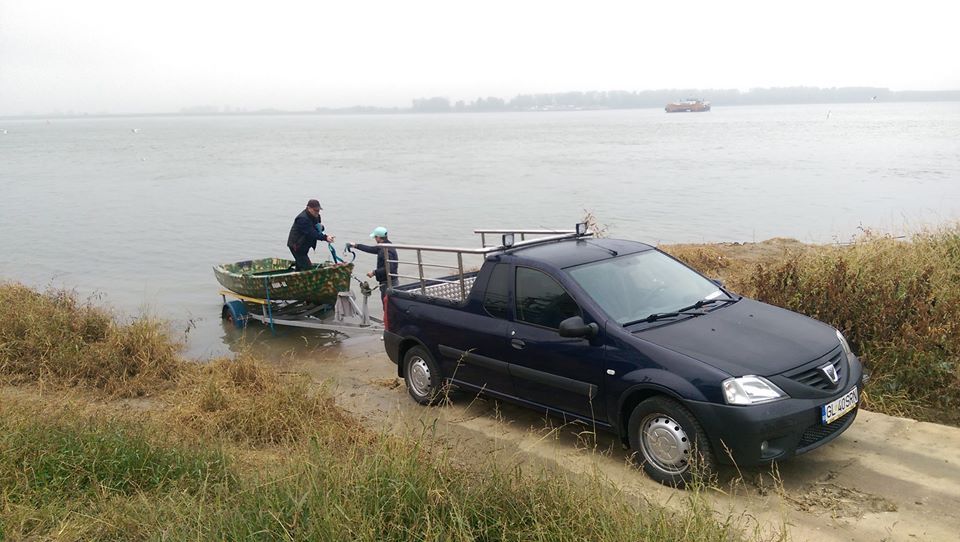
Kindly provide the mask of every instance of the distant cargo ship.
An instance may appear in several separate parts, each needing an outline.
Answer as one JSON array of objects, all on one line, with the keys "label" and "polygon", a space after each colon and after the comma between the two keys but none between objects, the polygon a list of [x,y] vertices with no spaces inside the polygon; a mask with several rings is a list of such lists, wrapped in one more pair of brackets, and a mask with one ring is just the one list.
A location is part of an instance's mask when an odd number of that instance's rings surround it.
[{"label": "distant cargo ship", "polygon": [[711,107],[709,102],[704,101],[701,99],[693,99],[689,98],[681,101],[669,103],[665,106],[665,111],[669,113],[672,112],[703,112],[710,111]]}]

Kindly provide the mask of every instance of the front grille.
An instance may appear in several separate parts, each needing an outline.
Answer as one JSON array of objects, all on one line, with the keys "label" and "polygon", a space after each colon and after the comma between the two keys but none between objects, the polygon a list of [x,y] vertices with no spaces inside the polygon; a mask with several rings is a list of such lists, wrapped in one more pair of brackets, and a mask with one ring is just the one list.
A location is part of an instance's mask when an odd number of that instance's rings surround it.
[{"label": "front grille", "polygon": [[853,417],[858,409],[855,409],[827,425],[819,423],[809,426],[803,433],[797,447],[797,452],[800,453],[805,449],[819,442],[833,434],[845,428],[851,421],[852,415]]},{"label": "front grille", "polygon": [[[845,365],[842,361],[843,357],[843,351],[841,347],[814,363],[812,367],[802,370],[798,373],[785,375],[790,379],[807,386],[822,390],[830,390],[834,389],[845,381]],[[828,362],[833,365],[838,377],[836,385],[830,381],[821,369]]]}]

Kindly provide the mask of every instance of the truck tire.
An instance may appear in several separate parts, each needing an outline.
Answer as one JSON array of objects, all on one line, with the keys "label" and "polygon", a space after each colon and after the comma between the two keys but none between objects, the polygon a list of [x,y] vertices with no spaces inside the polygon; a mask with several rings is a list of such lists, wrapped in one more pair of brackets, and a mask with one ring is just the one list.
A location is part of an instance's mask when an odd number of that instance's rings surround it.
[{"label": "truck tire", "polygon": [[412,398],[420,404],[425,405],[435,404],[440,397],[441,393],[442,378],[439,367],[425,348],[421,346],[416,346],[407,351],[404,357],[404,378],[408,392]]},{"label": "truck tire", "polygon": [[657,395],[642,402],[633,410],[628,423],[628,434],[631,447],[634,451],[634,459],[652,479],[666,485],[683,488],[695,480],[708,480],[713,473],[714,461],[707,438],[700,424],[689,410],[673,399]]}]

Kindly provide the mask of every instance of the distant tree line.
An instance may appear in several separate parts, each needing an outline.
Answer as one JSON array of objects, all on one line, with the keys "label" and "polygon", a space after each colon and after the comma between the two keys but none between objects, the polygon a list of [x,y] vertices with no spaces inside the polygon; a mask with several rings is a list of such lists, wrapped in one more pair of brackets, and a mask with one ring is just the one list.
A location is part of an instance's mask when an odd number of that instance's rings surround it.
[{"label": "distant tree line", "polygon": [[496,97],[480,97],[470,101],[459,100],[453,103],[446,97],[421,98],[413,100],[411,111],[418,112],[515,111],[534,111],[596,109],[618,109],[663,107],[666,103],[688,98],[701,98],[716,105],[810,104],[817,103],[854,103],[878,101],[937,101],[960,100],[960,91],[892,91],[886,88],[868,87],[821,88],[815,87],[785,87],[781,88],[758,88],[743,92],[737,89],[671,89],[636,91],[596,91],[531,94],[518,95],[508,100]]}]

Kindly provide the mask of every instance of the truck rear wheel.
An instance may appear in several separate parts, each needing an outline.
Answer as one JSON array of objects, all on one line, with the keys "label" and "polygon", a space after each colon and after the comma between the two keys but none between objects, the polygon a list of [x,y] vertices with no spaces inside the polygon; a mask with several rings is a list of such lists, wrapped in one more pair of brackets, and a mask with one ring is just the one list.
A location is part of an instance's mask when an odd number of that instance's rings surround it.
[{"label": "truck rear wheel", "polygon": [[421,346],[416,346],[408,350],[404,358],[404,378],[408,392],[412,398],[420,404],[427,405],[436,403],[440,396],[442,379],[439,368],[427,350]]},{"label": "truck rear wheel", "polygon": [[635,460],[651,478],[663,484],[683,488],[696,479],[707,480],[712,474],[714,460],[705,433],[696,418],[686,408],[676,401],[665,397],[652,397],[640,403],[631,414],[628,427],[630,444],[635,453]]}]

